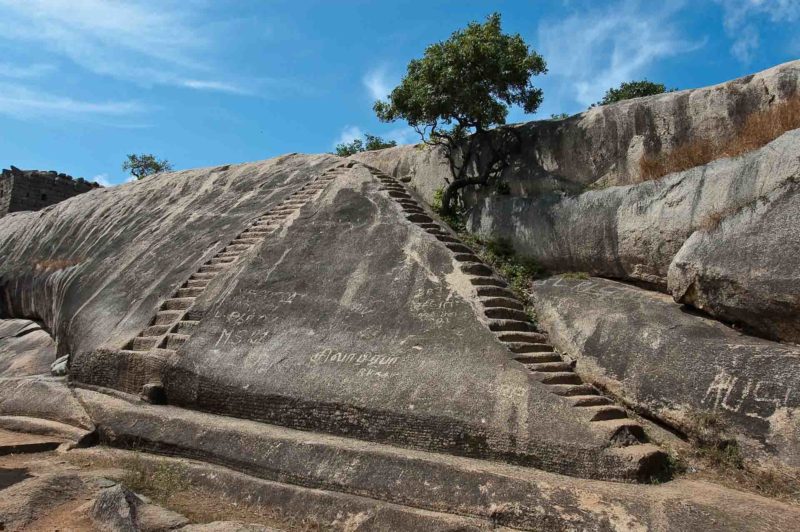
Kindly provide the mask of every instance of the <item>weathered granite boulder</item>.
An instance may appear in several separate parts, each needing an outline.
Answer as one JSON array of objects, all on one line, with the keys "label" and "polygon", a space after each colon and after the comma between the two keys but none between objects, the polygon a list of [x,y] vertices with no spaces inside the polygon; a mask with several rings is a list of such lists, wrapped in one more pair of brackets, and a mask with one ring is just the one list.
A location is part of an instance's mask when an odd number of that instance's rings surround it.
[{"label": "weathered granite boulder", "polygon": [[111,487],[101,490],[91,507],[90,515],[93,525],[99,530],[106,532],[137,532],[141,530],[138,524],[138,510],[144,503],[138,496],[120,484],[117,484]]},{"label": "weathered granite boulder", "polygon": [[668,272],[669,288],[676,301],[694,306],[724,320],[740,324],[765,336],[800,343],[800,169],[782,186],[765,193],[756,200],[734,211],[713,227],[693,233],[673,259]]},{"label": "weathered granite boulder", "polygon": [[89,515],[93,525],[99,530],[105,532],[160,532],[169,530],[182,529],[190,521],[182,515],[154,504],[147,502],[122,484],[115,484],[100,491],[91,506]]},{"label": "weathered granite boulder", "polygon": [[588,381],[600,385],[639,411],[700,438],[704,437],[709,420],[716,422],[739,440],[747,455],[758,459],[771,456],[792,467],[800,467],[800,347],[767,341],[740,333],[718,322],[687,311],[663,295],[605,279],[591,278],[585,280],[553,277],[533,283],[532,295],[540,322],[547,329],[554,344],[576,361],[576,370]]},{"label": "weathered granite boulder", "polygon": [[55,361],[56,353],[56,347],[52,337],[35,322],[24,319],[0,319],[0,377],[11,377],[44,374],[48,373],[50,365]]},{"label": "weathered granite boulder", "polygon": [[[545,194],[535,198],[495,195],[485,196],[471,211],[469,219],[471,231],[489,236],[509,238],[520,253],[531,256],[554,271],[585,271],[593,274],[645,282],[666,288],[670,263],[691,235],[697,231],[707,232],[709,225],[759,201],[766,203],[776,196],[791,196],[796,189],[792,185],[800,175],[800,162],[796,154],[800,141],[800,129],[785,134],[763,148],[737,158],[719,160],[707,165],[645,183],[586,192],[576,196]],[[742,260],[734,255],[729,260]],[[781,277],[785,272],[772,272]],[[781,232],[791,229],[790,223]]]},{"label": "weathered granite boulder", "polygon": [[27,417],[39,418],[90,431],[94,429],[94,425],[82,406],[68,387],[64,379],[55,378],[47,376],[34,376],[15,378],[0,378],[0,416]]},{"label": "weathered granite boulder", "polygon": [[[567,119],[531,122],[514,126],[522,137],[522,152],[505,173],[504,180],[510,183],[513,195],[524,197],[536,194],[544,187],[569,191],[591,184],[610,186],[633,184],[641,181],[639,163],[643,154],[656,154],[697,137],[718,139],[730,135],[751,113],[784,101],[796,95],[800,84],[800,61],[792,61],[755,74],[712,86],[635,99],[593,108]],[[398,177],[410,177],[412,186],[430,203],[435,190],[443,186],[449,176],[447,164],[439,152],[412,146],[402,146],[394,148],[357,154],[352,157]]]}]

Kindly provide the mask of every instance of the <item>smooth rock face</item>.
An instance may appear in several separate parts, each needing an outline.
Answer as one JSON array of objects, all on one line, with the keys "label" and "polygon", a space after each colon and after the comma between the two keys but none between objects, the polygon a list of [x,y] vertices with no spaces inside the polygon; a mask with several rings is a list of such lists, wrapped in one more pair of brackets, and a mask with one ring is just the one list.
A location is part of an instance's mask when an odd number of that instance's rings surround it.
[{"label": "smooth rock face", "polygon": [[256,217],[339,159],[328,155],[307,156],[289,155],[263,162],[184,171],[153,176],[143,181],[88,192],[37,212],[8,214],[0,225],[0,317],[24,317],[41,321],[57,341],[59,355],[92,350],[101,345],[120,346],[147,326],[159,302],[222,245],[233,239],[247,222]]},{"label": "smooth rock face", "polygon": [[586,192],[577,196],[544,195],[531,199],[494,195],[485,198],[470,212],[471,229],[479,233],[510,238],[521,253],[532,256],[546,266],[558,271],[580,271],[665,285],[670,263],[689,237],[698,230],[704,230],[717,217],[725,217],[761,199],[766,202],[779,191],[792,194],[787,188],[796,181],[800,172],[796,151],[800,143],[800,129],[785,134],[763,148],[738,158],[719,160],[705,166],[670,175],[660,180],[641,184]]},{"label": "smooth rock face", "polygon": [[50,364],[54,362],[56,355],[56,347],[52,337],[35,322],[22,319],[0,319],[0,377],[12,377],[42,374],[49,372]]},{"label": "smooth rock face", "polygon": [[[70,353],[68,372],[72,384],[110,387],[145,399],[299,428],[450,453],[501,459],[579,476],[639,480],[656,473],[665,456],[652,445],[625,447],[632,424],[619,409],[581,410],[538,380],[488,328],[489,311],[480,308],[476,290],[443,241],[418,225],[433,221],[420,211],[407,216],[400,204],[410,198],[398,189],[388,190],[365,168],[336,171],[320,182],[309,183],[342,160],[328,156],[288,156],[261,163],[175,173],[108,190],[93,191],[36,214],[8,216],[0,230],[0,249],[11,258],[0,265],[3,286],[2,313],[12,316],[36,316],[55,332],[60,351]],[[91,426],[70,395],[46,380],[0,380],[0,412]],[[160,318],[187,311],[183,319],[169,317],[180,331],[159,330]],[[57,393],[33,409],[28,398],[51,388]],[[547,379],[570,387],[578,377],[557,372]],[[187,284],[198,273],[205,275],[202,289]],[[472,264],[476,274],[491,274],[486,265]],[[146,328],[160,331],[139,336]]]},{"label": "smooth rock face", "polygon": [[706,311],[726,321],[743,324],[765,336],[800,343],[800,170],[792,181],[762,197],[726,218],[715,228],[705,231],[696,231],[684,244],[671,263],[669,270],[669,287],[675,300]]},{"label": "smooth rock face", "polygon": [[747,336],[717,322],[685,311],[665,296],[612,281],[595,278],[580,280],[553,277],[534,283],[532,293],[539,320],[549,332],[553,343],[577,362],[576,370],[589,381],[597,383],[639,410],[691,433],[702,434],[702,421],[711,412],[731,433],[736,434],[747,453],[757,459],[771,454],[787,465],[800,468],[800,448],[797,437],[800,432],[800,357],[800,348]]},{"label": "smooth rock face", "polygon": [[19,378],[0,378],[0,416],[19,416],[45,419],[86,430],[94,430],[94,425],[82,406],[68,387],[64,379],[42,376]]},{"label": "smooth rock face", "polygon": [[473,456],[501,458],[565,473],[590,476],[621,475],[613,457],[603,452],[612,444],[579,418],[566,399],[548,392],[477,319],[472,302],[477,300],[472,285],[458,268],[445,245],[407,220],[401,209],[364,167],[354,169],[335,179],[318,200],[303,207],[287,226],[272,234],[232,271],[214,280],[192,311],[202,316],[191,337],[168,363],[163,380],[169,404],[299,428]]}]

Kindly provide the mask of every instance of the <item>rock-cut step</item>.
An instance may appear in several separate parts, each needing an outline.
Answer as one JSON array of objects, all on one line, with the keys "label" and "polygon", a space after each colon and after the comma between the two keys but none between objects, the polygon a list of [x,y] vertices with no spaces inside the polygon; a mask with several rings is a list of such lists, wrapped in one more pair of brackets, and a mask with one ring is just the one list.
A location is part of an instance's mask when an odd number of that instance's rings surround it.
[{"label": "rock-cut step", "polygon": [[490,330],[494,332],[536,332],[535,326],[528,321],[512,320],[497,319],[495,320],[489,320],[488,325]]},{"label": "rock-cut step", "polygon": [[199,287],[188,287],[184,288],[179,288],[174,295],[178,298],[182,298],[197,297],[203,293],[204,289]]},{"label": "rock-cut step", "polygon": [[514,353],[523,354],[535,353],[550,352],[554,351],[553,347],[548,343],[526,342],[503,342],[509,350]]},{"label": "rock-cut step", "polygon": [[185,334],[169,333],[171,334],[167,334],[163,344],[161,347],[168,349],[176,350],[182,345],[189,339],[189,335]]},{"label": "rock-cut step", "polygon": [[165,300],[160,307],[164,310],[185,310],[192,306],[196,299],[197,298],[191,297],[181,297],[177,298],[173,298]]},{"label": "rock-cut step", "polygon": [[562,360],[560,355],[553,351],[543,352],[520,354],[516,354],[513,359],[525,365],[555,362],[561,362]]},{"label": "rock-cut step", "polygon": [[160,336],[154,337],[134,337],[129,344],[128,348],[132,351],[148,351],[157,346]]},{"label": "rock-cut step", "polygon": [[465,274],[477,276],[490,276],[494,274],[493,270],[487,265],[481,262],[471,262],[469,263],[464,263],[460,264],[460,268]]},{"label": "rock-cut step", "polygon": [[523,332],[503,332],[497,334],[497,338],[502,342],[515,342],[538,343],[548,343],[546,335],[536,332],[531,333]]},{"label": "rock-cut step", "polygon": [[485,308],[508,308],[522,311],[524,310],[524,306],[518,299],[505,297],[492,297],[488,298],[481,298],[480,301]]},{"label": "rock-cut step", "polygon": [[525,321],[529,319],[528,315],[524,311],[511,308],[499,307],[494,307],[490,308],[485,308],[484,313],[487,318],[493,319],[514,320]]},{"label": "rock-cut step", "polygon": [[153,324],[156,325],[172,324],[179,320],[184,314],[184,311],[167,310],[157,311]]},{"label": "rock-cut step", "polygon": [[571,371],[531,371],[530,374],[537,380],[543,384],[582,384],[583,382],[577,374]]},{"label": "rock-cut step", "polygon": [[507,283],[503,280],[497,277],[491,276],[482,276],[478,277],[473,277],[469,279],[472,285],[478,287],[492,287],[503,288],[507,287]]}]

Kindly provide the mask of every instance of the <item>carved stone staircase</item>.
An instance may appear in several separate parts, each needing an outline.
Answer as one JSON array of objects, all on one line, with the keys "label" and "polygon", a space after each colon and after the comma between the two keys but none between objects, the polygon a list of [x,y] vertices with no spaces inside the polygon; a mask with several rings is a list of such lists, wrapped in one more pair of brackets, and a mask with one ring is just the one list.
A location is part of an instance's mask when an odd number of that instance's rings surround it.
[{"label": "carved stone staircase", "polygon": [[[237,263],[240,258],[274,232],[293,214],[306,204],[315,199],[328,184],[350,166],[339,165],[325,171],[314,180],[305,185],[274,207],[257,218],[233,240],[210,259],[177,288],[171,297],[162,302],[149,325],[119,350],[114,350],[115,359],[153,361],[164,360],[175,353],[178,348],[188,340],[202,317],[194,308],[194,303],[216,277]],[[92,383],[89,376],[84,382],[101,386],[116,388],[129,393],[141,393],[143,398],[152,402],[164,402],[163,390],[154,374],[157,370],[141,370],[139,375],[130,375],[130,369],[123,378],[116,377],[116,385],[111,385],[101,376],[98,382]],[[159,362],[152,362],[153,367],[159,367]]]},{"label": "carved stone staircase", "polygon": [[584,382],[571,365],[562,358],[547,341],[547,336],[538,330],[525,311],[525,306],[503,280],[449,229],[435,221],[408,192],[398,180],[374,168],[366,166],[372,175],[378,179],[389,196],[397,202],[406,214],[407,219],[431,235],[449,249],[462,272],[467,275],[476,292],[482,314],[480,319],[508,349],[512,358],[526,367],[533,378],[547,386],[549,391],[567,401],[597,430],[605,434],[614,446],[625,446],[647,443],[647,438],[642,426],[629,418],[625,409],[613,403],[611,399],[603,395],[592,385]]}]

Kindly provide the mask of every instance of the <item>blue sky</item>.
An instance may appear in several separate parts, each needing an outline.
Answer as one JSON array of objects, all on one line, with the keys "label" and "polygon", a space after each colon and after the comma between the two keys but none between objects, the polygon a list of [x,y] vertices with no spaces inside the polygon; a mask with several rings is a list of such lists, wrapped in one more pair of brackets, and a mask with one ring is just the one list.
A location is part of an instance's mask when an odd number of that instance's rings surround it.
[{"label": "blue sky", "polygon": [[336,143],[365,131],[409,143],[416,139],[403,124],[381,124],[372,116],[372,102],[397,84],[409,59],[421,56],[426,45],[444,39],[455,30],[494,11],[501,12],[505,31],[519,33],[546,59],[550,72],[535,82],[544,89],[545,101],[535,116],[512,110],[510,122],[548,117],[553,113],[582,111],[613,85],[644,78],[687,89],[717,83],[800,57],[800,0],[534,1],[458,1],[152,0],[0,0],[0,167],[52,169],[114,185],[127,179],[120,167],[126,153],[151,152],[172,161],[177,169],[259,160],[290,152],[330,152]]}]

